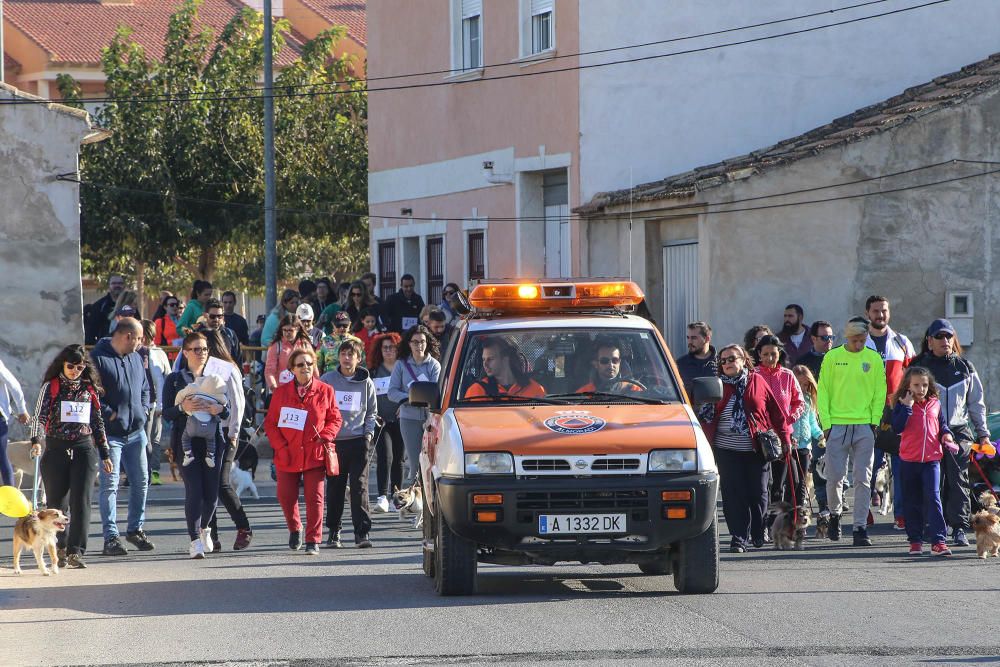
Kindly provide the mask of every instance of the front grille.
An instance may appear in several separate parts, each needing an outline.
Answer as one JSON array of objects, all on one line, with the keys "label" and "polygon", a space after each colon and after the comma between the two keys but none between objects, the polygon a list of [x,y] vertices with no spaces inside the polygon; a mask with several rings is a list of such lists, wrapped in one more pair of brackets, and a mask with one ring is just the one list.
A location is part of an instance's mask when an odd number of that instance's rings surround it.
[{"label": "front grille", "polygon": [[608,458],[602,458],[594,461],[591,466],[591,470],[596,471],[612,471],[635,470],[639,470],[640,466],[640,459]]},{"label": "front grille", "polygon": [[569,462],[563,459],[526,459],[521,462],[523,470],[527,472],[558,471],[566,471],[570,470],[570,466]]},{"label": "front grille", "polygon": [[648,493],[644,490],[618,490],[616,491],[559,491],[519,492],[516,496],[516,506],[518,521],[522,523],[534,523],[538,514],[553,513],[602,513],[627,512],[634,521],[648,521]]}]

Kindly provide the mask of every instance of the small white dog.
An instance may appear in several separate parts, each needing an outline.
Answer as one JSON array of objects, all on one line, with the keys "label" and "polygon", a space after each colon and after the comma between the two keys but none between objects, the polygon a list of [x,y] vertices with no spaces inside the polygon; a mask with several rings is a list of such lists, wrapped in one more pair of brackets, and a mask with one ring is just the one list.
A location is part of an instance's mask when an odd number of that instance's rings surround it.
[{"label": "small white dog", "polygon": [[416,529],[422,528],[423,522],[423,508],[422,489],[419,484],[415,484],[410,487],[396,490],[392,497],[393,504],[398,511],[399,520],[403,520],[412,517],[412,527]]},{"label": "small white dog", "polygon": [[254,499],[260,498],[257,488],[249,471],[241,469],[237,465],[233,465],[230,474],[230,481],[235,490],[237,496],[242,498],[243,492],[248,490]]}]

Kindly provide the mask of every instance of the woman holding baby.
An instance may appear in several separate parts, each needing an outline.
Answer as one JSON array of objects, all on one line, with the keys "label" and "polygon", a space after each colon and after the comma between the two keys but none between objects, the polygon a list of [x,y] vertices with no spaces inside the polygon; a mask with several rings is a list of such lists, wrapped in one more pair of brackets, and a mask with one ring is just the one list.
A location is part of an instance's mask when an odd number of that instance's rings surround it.
[{"label": "woman holding baby", "polygon": [[220,485],[219,477],[226,448],[222,425],[230,416],[229,405],[235,405],[236,400],[229,385],[216,375],[205,373],[209,358],[209,347],[205,334],[191,333],[184,338],[182,346],[186,367],[172,373],[165,379],[163,393],[163,418],[172,423],[171,444],[177,461],[182,461],[180,468],[185,488],[185,514],[191,543],[189,553],[191,558],[200,559],[213,550],[210,534],[207,529],[216,509]]}]

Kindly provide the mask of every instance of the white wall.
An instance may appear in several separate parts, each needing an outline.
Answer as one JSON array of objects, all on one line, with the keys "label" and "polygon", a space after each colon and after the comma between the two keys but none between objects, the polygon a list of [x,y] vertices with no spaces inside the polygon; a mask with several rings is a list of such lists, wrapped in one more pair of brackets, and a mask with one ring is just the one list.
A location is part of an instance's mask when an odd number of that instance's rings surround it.
[{"label": "white wall", "polygon": [[[596,192],[629,187],[631,167],[634,184],[652,181],[768,146],[821,125],[1000,51],[1000,3],[995,0],[958,0],[940,5],[790,37],[675,57],[580,70],[581,201],[588,201]],[[758,23],[857,4],[857,0],[771,0],[767,3],[736,0],[630,0],[626,3],[603,0],[580,0],[580,47],[582,52],[622,45],[642,43]],[[923,4],[923,0],[893,0],[868,7],[703,39],[584,57],[582,65],[670,52],[770,35]]]}]

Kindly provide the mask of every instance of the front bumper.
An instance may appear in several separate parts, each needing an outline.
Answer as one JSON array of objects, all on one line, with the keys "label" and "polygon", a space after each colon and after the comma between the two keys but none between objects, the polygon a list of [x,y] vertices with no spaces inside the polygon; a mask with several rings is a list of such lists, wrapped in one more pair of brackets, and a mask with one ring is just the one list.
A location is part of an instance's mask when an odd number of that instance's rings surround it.
[{"label": "front bumper", "polygon": [[[717,512],[718,476],[715,472],[636,477],[546,478],[524,479],[506,478],[441,478],[437,480],[438,507],[453,532],[488,549],[547,555],[558,560],[609,561],[608,554],[616,552],[665,552],[673,544],[696,536],[708,529]],[[544,536],[539,533],[539,517],[543,514],[627,514],[624,533]],[[473,505],[475,494],[501,494],[502,503]],[[661,500],[664,492],[692,492],[690,501]],[[477,520],[477,511],[497,511],[496,521],[488,523]],[[665,518],[665,509],[687,509],[685,518]]]}]

